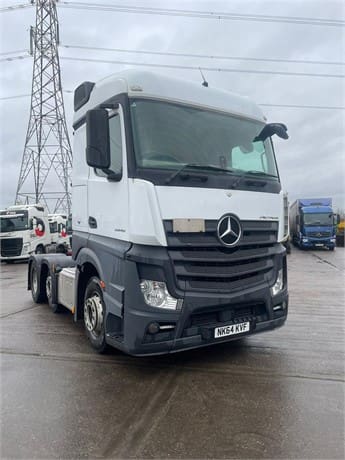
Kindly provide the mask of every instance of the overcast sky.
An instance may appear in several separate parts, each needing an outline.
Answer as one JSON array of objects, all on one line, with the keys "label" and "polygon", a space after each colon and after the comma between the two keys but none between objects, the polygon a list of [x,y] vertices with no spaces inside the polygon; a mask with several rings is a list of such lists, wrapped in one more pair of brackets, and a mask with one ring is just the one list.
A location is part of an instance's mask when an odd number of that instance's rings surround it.
[{"label": "overcast sky", "polygon": [[[345,28],[333,26],[195,18],[67,9],[61,5],[58,9],[61,45],[79,45],[97,47],[243,57],[345,62]],[[344,208],[345,160],[345,110],[272,107],[262,106],[269,121],[284,122],[288,126],[290,139],[286,141],[275,140],[277,160],[284,189],[289,192],[290,202],[298,197],[333,197],[335,208]],[[343,78],[218,72],[204,71],[205,76],[211,86],[225,89],[248,96],[259,104],[281,104],[338,107],[345,107],[345,84]],[[33,58],[26,59],[1,62],[0,92],[1,160],[1,186],[0,209],[13,204],[23,152],[30,108],[30,97],[3,99],[12,96],[30,94]],[[190,10],[345,20],[345,1],[339,0],[212,1],[85,0],[91,3],[159,7]],[[345,74],[345,66],[332,64],[307,64],[153,56],[68,49],[62,46],[58,49],[60,57],[66,56],[128,61],[239,69],[249,69],[304,73]],[[1,41],[1,53],[29,49],[29,27],[35,23],[35,8],[0,13]],[[73,90],[84,80],[95,81],[130,66],[125,65],[61,60],[62,83],[65,90]],[[155,71],[201,82],[199,70],[163,69]],[[73,113],[73,97],[71,93],[64,93],[67,122],[72,140],[71,122]],[[0,7],[28,2],[28,0],[0,0]]]}]

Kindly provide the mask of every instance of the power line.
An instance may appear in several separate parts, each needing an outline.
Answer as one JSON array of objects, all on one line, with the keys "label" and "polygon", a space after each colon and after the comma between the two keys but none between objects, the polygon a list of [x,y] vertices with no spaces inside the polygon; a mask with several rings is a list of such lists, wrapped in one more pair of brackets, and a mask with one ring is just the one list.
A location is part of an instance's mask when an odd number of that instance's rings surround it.
[{"label": "power line", "polygon": [[[275,75],[313,77],[338,78],[344,78],[345,75],[341,74],[326,74],[312,73],[296,72],[276,71],[272,71],[249,69],[240,69],[220,68],[208,67],[202,66],[202,70],[207,71],[219,72],[236,73],[250,73],[266,75],[266,74]],[[74,61],[89,62],[94,62],[110,64],[119,64],[135,66],[154,67],[179,69],[190,70],[200,70],[200,66],[175,65],[171,64],[137,63],[139,62],[116,60],[104,60],[98,59],[84,58],[70,57],[62,56],[61,59]]]},{"label": "power line", "polygon": [[[308,109],[315,109],[338,110],[345,110],[345,106],[328,106],[310,105],[294,104],[296,105],[290,104],[285,104],[263,103],[258,103],[259,106],[283,108],[287,108]],[[5,100],[9,100],[21,98],[25,97],[29,97],[32,95],[28,94],[24,94],[20,95],[16,95],[5,97],[0,97],[0,101]],[[63,90],[64,93],[70,94],[75,92],[72,90]]]},{"label": "power line", "polygon": [[0,62],[5,61],[9,61],[20,60],[25,59],[31,57],[30,54],[26,54],[28,55],[22,55],[10,57],[2,58],[1,57]]},{"label": "power line", "polygon": [[5,52],[0,53],[0,56],[2,56],[14,54],[24,53],[28,51],[25,49],[23,50],[17,50],[13,51]]},{"label": "power line", "polygon": [[0,8],[0,12],[9,12],[30,7],[30,8],[34,5],[32,4],[16,4],[18,5],[13,5],[5,7]]},{"label": "power line", "polygon": [[341,27],[345,25],[345,21],[322,18],[308,17],[279,16],[252,14],[242,14],[222,12],[175,9],[131,6],[112,4],[97,4],[85,2],[78,2],[60,1],[58,5],[63,8],[70,8],[90,10],[113,11],[128,13],[164,15],[169,16],[174,16],[193,17],[209,19],[215,19],[251,21],[274,22],[281,22],[297,24],[303,24],[323,26],[334,26]]},{"label": "power line", "polygon": [[76,49],[89,50],[135,54],[179,57],[211,59],[217,60],[238,60],[260,62],[274,62],[298,64],[307,64],[330,65],[345,65],[345,62],[327,61],[301,60],[284,59],[266,58],[261,58],[237,56],[211,55],[200,54],[182,53],[163,51],[165,52],[142,50],[135,50],[115,48],[110,48],[86,46],[63,44],[59,46],[69,49]]},{"label": "power line", "polygon": [[313,109],[317,109],[338,110],[345,110],[345,105],[344,107],[340,106],[323,106],[305,105],[301,105],[295,104],[297,105],[289,104],[277,104],[265,103],[261,103],[257,105],[268,107],[290,108],[294,108]]}]

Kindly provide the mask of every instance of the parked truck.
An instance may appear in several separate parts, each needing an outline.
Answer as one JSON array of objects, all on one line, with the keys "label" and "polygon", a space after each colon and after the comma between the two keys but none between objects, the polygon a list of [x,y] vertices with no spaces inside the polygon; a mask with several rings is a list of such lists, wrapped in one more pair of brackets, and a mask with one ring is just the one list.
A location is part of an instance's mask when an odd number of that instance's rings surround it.
[{"label": "parked truck", "polygon": [[70,245],[70,236],[68,233],[68,216],[63,214],[58,214],[48,214],[49,223],[51,238],[51,242],[54,247],[55,252],[61,253],[65,253],[67,254],[70,250],[71,246]]},{"label": "parked truck", "polygon": [[325,247],[332,251],[334,250],[336,242],[336,227],[335,216],[333,212],[331,198],[317,198],[315,199],[298,199],[290,206],[290,226],[293,244],[297,246],[301,249]]},{"label": "parked truck", "polygon": [[33,256],[29,259],[28,284],[35,302],[48,302],[55,313],[63,307],[71,310],[75,321],[82,320],[91,345],[100,353],[110,345],[133,355],[149,355],[169,353],[228,341],[282,326],[287,318],[288,306],[286,251],[282,244],[287,226],[282,189],[271,138],[275,134],[287,140],[287,127],[280,123],[267,123],[261,109],[247,98],[182,80],[150,73],[129,70],[95,83],[86,81],[74,91],[74,137],[72,195],[73,237],[71,258],[62,254]]},{"label": "parked truck", "polygon": [[0,210],[0,245],[1,247],[0,260],[10,263],[16,260],[27,259],[33,253],[40,254],[45,252],[47,247],[51,242],[51,237],[47,212],[43,206],[38,203],[33,205],[21,205],[11,206],[4,210]]}]

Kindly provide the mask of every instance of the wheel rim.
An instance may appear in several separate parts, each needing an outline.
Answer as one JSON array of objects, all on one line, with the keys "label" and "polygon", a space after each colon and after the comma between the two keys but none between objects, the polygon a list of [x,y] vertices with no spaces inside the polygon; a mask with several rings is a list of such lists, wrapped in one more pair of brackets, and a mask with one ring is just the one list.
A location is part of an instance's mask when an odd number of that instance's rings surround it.
[{"label": "wheel rim", "polygon": [[97,337],[101,336],[103,325],[103,310],[102,301],[98,293],[94,293],[91,297],[89,297],[85,300],[84,307],[84,321],[86,329],[92,334]]},{"label": "wheel rim", "polygon": [[46,279],[46,295],[49,301],[51,299],[52,295],[52,280],[51,275],[48,275]]},{"label": "wheel rim", "polygon": [[35,295],[36,291],[37,293],[38,286],[38,282],[37,273],[35,269],[33,269],[32,274],[32,289]]}]

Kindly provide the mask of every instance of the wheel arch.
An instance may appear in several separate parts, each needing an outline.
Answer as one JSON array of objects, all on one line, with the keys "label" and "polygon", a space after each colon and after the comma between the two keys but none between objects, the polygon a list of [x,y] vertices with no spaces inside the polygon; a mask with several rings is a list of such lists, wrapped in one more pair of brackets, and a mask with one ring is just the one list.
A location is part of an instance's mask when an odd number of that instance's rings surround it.
[{"label": "wheel arch", "polygon": [[88,248],[82,248],[79,252],[76,258],[77,267],[78,267],[76,280],[76,284],[77,288],[75,294],[75,303],[76,307],[75,312],[75,321],[79,320],[83,318],[83,308],[85,291],[89,280],[94,276],[98,277],[101,281],[103,278],[103,270],[100,262],[96,254]]}]

